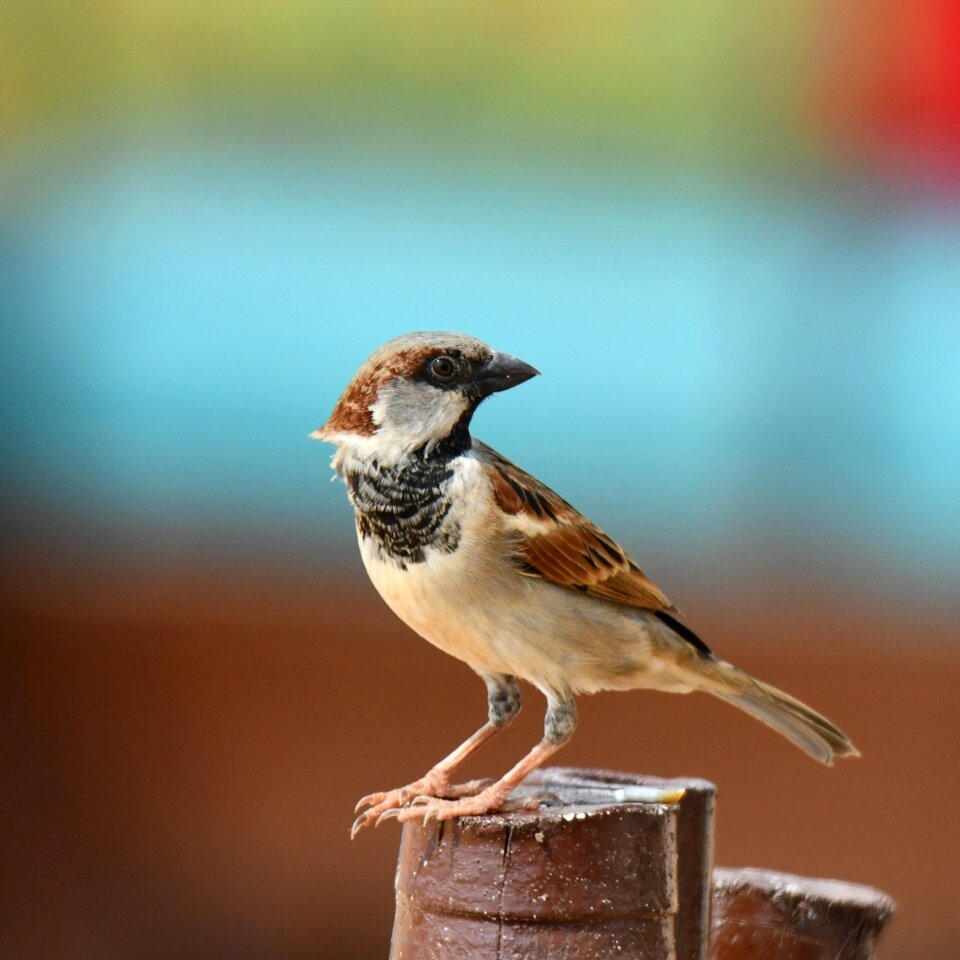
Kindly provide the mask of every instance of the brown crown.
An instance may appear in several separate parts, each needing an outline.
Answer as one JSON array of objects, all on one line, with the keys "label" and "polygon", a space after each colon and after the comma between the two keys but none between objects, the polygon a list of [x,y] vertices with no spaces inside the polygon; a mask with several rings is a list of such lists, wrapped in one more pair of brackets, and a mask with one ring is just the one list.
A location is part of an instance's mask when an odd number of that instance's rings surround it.
[{"label": "brown crown", "polygon": [[399,349],[386,358],[374,363],[367,361],[358,371],[339,399],[326,423],[318,432],[323,438],[336,434],[351,433],[363,436],[372,436],[376,430],[371,409],[376,402],[381,385],[398,378],[410,378],[418,372],[429,358],[440,351],[435,347],[418,346]]}]

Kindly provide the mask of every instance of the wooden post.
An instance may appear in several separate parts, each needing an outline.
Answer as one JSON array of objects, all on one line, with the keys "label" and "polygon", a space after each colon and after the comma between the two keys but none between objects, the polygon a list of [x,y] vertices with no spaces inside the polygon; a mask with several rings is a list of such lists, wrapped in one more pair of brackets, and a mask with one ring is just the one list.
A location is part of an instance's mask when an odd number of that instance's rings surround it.
[{"label": "wooden post", "polygon": [[807,878],[757,869],[718,869],[714,873],[711,960],[868,960],[873,956],[877,939],[894,909],[893,900],[873,888],[838,881]]},{"label": "wooden post", "polygon": [[[396,960],[535,960],[621,958],[628,960],[702,960],[706,957],[712,844],[713,785],[697,779],[666,780],[602,771],[549,768],[528,779],[515,796],[541,792],[546,797],[540,810],[462,819],[443,824],[405,824],[396,879],[397,905],[390,958]],[[684,791],[677,802],[658,802],[666,793]]]}]

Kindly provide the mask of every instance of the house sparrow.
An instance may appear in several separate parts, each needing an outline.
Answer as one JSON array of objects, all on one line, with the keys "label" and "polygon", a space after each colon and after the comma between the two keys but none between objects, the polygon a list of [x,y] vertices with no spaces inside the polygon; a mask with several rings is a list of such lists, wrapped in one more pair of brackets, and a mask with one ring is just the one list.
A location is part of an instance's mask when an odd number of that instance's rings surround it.
[{"label": "house sparrow", "polygon": [[[521,384],[539,373],[531,366],[464,334],[414,333],[386,342],[362,365],[338,401],[326,424],[310,435],[338,446],[331,465],[344,482],[355,513],[360,551],[370,579],[392,610],[417,633],[444,651],[467,663],[487,684],[488,721],[420,779],[404,787],[363,797],[350,835],[386,816],[443,820],[501,810],[513,788],[571,737],[578,720],[574,694],[643,688],[680,693],[707,691],[765,722],[822,763],[859,754],[843,732],[804,704],[718,658],[680,618],[677,609],[616,543],[545,485],[470,435],[471,418],[485,397]],[[453,786],[449,776],[466,758],[512,721],[520,709],[519,678],[537,687],[548,700],[543,739],[499,780]]]}]

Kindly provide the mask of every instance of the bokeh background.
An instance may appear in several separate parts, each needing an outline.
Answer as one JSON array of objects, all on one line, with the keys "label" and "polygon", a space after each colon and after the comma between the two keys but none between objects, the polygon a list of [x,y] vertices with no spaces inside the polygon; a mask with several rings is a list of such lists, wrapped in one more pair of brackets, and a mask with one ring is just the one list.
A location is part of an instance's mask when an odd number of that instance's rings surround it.
[{"label": "bokeh background", "polygon": [[[0,7],[0,430],[2,434],[2,956],[11,960],[181,958],[365,960],[387,954],[396,826],[347,841],[355,798],[415,778],[483,719],[483,687],[464,667],[421,642],[388,613],[363,576],[343,489],[328,483],[328,448],[308,441],[358,364],[380,341],[410,329],[463,329],[535,364],[544,376],[484,406],[475,432],[548,482],[623,542],[718,651],[819,707],[851,733],[865,757],[825,771],[759,725],[706,698],[614,693],[582,701],[582,725],[561,762],[712,779],[718,783],[717,860],[874,883],[901,903],[885,945],[888,960],[957,957],[960,614],[960,13],[948,0],[559,2],[244,2],[7,0]],[[517,725],[467,766],[468,776],[499,773],[539,736],[542,702],[532,691]]]}]

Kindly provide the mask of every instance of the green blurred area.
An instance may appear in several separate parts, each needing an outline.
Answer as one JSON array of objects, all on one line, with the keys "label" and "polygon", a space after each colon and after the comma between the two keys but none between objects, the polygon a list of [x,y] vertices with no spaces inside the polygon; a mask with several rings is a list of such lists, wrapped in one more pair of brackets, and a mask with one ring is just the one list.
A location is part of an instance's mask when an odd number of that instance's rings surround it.
[{"label": "green blurred area", "polygon": [[795,162],[816,152],[810,110],[816,38],[815,7],[795,1],[773,5],[751,0],[733,6],[713,0],[590,3],[582,0],[549,3],[508,0],[456,3],[396,0],[365,5],[341,0],[243,3],[147,0],[131,4],[109,0],[7,0],[0,8],[0,134],[10,147],[47,131],[65,131],[80,143],[84,127],[136,132],[218,125],[243,129],[293,125],[299,136],[358,135],[501,151],[550,149],[561,145],[574,155],[716,162]]}]

